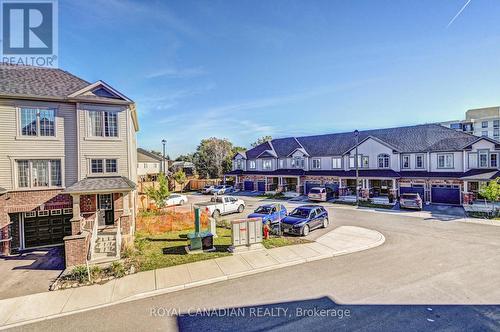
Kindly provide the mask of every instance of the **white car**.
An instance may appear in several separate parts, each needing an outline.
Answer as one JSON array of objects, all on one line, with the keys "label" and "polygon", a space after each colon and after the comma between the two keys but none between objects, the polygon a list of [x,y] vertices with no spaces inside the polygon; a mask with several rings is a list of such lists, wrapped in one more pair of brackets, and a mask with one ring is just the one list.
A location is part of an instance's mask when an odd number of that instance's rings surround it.
[{"label": "white car", "polygon": [[245,207],[245,203],[243,200],[230,196],[219,196],[215,197],[212,197],[210,201],[208,202],[197,203],[196,205],[206,212],[210,216],[217,219],[222,215],[226,214],[235,213],[240,213],[244,211]]},{"label": "white car", "polygon": [[212,190],[216,187],[212,185],[207,185],[205,186],[199,191],[203,194],[211,194]]},{"label": "white car", "polygon": [[224,185],[220,185],[218,186],[217,186],[213,189],[212,189],[211,193],[214,194],[221,195],[232,192],[233,191],[233,187],[232,186]]},{"label": "white car", "polygon": [[187,196],[180,194],[171,194],[166,201],[166,204],[167,206],[182,205],[188,202],[188,200]]}]

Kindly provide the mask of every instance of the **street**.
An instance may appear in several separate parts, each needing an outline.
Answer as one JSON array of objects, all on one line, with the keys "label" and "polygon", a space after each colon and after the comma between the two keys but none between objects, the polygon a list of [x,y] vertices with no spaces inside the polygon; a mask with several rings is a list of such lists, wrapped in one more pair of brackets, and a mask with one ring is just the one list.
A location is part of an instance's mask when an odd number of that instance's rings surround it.
[{"label": "street", "polygon": [[[419,327],[445,326],[445,322],[465,327],[465,317],[473,317],[491,329],[498,328],[498,311],[490,311],[490,318],[482,320],[486,314],[474,309],[439,309],[441,314],[427,318],[427,309],[437,311],[436,304],[500,304],[500,261],[497,256],[500,251],[500,227],[449,221],[438,221],[430,219],[338,208],[328,204],[331,224],[329,228],[345,225],[361,226],[381,232],[386,238],[385,245],[358,253],[303,264],[259,274],[103,308],[27,325],[16,329],[25,331],[48,330],[164,330],[191,329],[198,324],[200,329],[239,330],[258,330],[258,325],[251,325],[249,320],[223,320],[212,318],[175,318],[178,313],[188,313],[201,308],[239,308],[247,306],[276,304],[280,308],[298,307],[331,307],[337,304],[430,304],[432,307],[414,307],[416,311],[395,309],[400,319],[420,317],[425,324]],[[333,320],[321,320],[323,325],[315,325],[315,321],[298,318],[295,322],[269,317],[263,326],[279,328],[304,328],[303,323],[309,321],[311,330],[336,324]],[[378,315],[387,314],[386,309],[363,309],[351,306],[352,318],[341,322],[355,326],[361,326]],[[259,201],[250,198],[245,213],[249,213]],[[322,231],[318,230],[310,234],[316,238]],[[459,317],[455,321],[449,317]]]}]

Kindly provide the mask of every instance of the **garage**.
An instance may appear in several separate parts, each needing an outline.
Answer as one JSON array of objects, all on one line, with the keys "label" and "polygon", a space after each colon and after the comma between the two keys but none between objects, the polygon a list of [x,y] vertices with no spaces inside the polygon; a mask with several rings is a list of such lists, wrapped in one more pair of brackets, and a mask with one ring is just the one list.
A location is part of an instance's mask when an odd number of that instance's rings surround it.
[{"label": "garage", "polygon": [[24,214],[24,247],[29,248],[54,245],[59,245],[64,243],[63,238],[66,236],[71,235],[71,224],[70,220],[72,216],[69,214],[63,215],[61,210],[55,210],[38,211],[28,212]]},{"label": "garage", "polygon": [[400,195],[408,193],[418,193],[423,200],[424,198],[424,187],[422,186],[420,187],[400,187]]},{"label": "garage", "polygon": [[312,188],[317,187],[321,187],[321,183],[319,182],[306,182],[305,185],[305,194],[307,195]]},{"label": "garage", "polygon": [[247,191],[254,191],[254,182],[252,181],[244,181],[244,190]]},{"label": "garage", "polygon": [[446,204],[457,205],[461,205],[460,194],[460,187],[457,185],[432,185],[431,192],[431,202],[434,203]]},{"label": "garage", "polygon": [[266,182],[264,181],[258,181],[257,183],[257,187],[258,191],[265,192],[266,190]]}]

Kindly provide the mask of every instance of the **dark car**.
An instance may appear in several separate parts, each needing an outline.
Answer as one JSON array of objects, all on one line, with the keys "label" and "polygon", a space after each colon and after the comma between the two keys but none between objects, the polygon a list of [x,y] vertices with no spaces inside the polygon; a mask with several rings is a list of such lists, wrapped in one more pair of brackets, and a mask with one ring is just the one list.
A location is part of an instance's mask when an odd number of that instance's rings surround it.
[{"label": "dark car", "polygon": [[414,209],[421,210],[422,210],[422,200],[419,194],[417,193],[405,193],[400,195],[400,208]]},{"label": "dark car", "polygon": [[304,205],[296,208],[286,217],[282,221],[282,229],[284,233],[286,233],[307,236],[311,230],[318,228],[325,228],[329,225],[328,213],[323,206],[313,205]]}]

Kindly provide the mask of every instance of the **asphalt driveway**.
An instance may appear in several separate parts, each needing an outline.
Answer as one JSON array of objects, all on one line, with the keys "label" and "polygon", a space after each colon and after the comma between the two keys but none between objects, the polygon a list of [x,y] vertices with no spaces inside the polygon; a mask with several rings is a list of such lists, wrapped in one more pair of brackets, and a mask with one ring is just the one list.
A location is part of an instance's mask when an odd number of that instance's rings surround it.
[{"label": "asphalt driveway", "polygon": [[63,246],[51,248],[31,251],[16,256],[0,258],[0,299],[15,297],[36,293],[48,291],[51,284],[60,274],[64,268],[64,257]]}]

